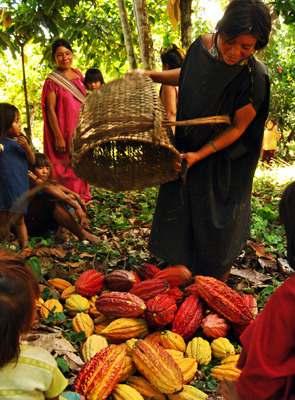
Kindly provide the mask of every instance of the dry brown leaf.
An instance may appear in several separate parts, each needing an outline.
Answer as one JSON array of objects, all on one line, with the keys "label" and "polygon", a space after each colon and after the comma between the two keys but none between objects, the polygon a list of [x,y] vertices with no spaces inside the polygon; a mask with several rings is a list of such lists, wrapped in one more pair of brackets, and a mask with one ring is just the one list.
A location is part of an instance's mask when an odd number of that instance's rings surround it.
[{"label": "dry brown leaf", "polygon": [[37,256],[52,256],[63,259],[66,256],[67,252],[61,247],[60,246],[56,247],[47,247],[43,246],[33,250],[33,254]]},{"label": "dry brown leaf", "polygon": [[85,265],[85,261],[79,261],[75,262],[67,262],[66,265],[72,268],[77,268],[81,267]]},{"label": "dry brown leaf", "polygon": [[94,258],[94,256],[96,255],[92,254],[86,252],[82,252],[84,253],[79,254],[79,256],[81,259],[86,258]]},{"label": "dry brown leaf", "polygon": [[275,259],[274,256],[269,253],[266,253],[265,247],[264,244],[251,241],[252,240],[248,240],[247,243],[247,244],[251,249],[255,251],[255,253],[258,257],[262,257],[270,260],[274,260]]},{"label": "dry brown leaf", "polygon": [[251,269],[244,269],[242,270],[238,268],[234,267],[232,267],[231,271],[231,275],[237,276],[248,280],[254,284],[256,286],[260,286],[264,282],[270,279],[271,278],[267,275],[263,274]]}]

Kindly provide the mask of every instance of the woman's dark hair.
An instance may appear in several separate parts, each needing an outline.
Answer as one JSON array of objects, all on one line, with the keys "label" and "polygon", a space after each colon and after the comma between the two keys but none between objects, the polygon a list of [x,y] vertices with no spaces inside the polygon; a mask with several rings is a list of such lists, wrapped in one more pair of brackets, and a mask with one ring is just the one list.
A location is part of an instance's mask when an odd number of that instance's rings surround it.
[{"label": "woman's dark hair", "polygon": [[0,368],[10,361],[18,358],[20,350],[19,342],[21,334],[29,330],[33,321],[35,310],[35,302],[39,295],[39,289],[38,284],[31,270],[25,266],[23,260],[19,257],[4,250],[0,250],[0,338]]},{"label": "woman's dark hair", "polygon": [[95,68],[90,68],[85,72],[84,84],[96,82],[101,82],[101,84],[105,84],[104,79],[102,73],[99,69]]},{"label": "woman's dark hair", "polygon": [[295,268],[295,181],[287,186],[282,195],[279,205],[280,220],[284,225],[286,233],[287,239],[287,255],[288,261],[291,267]]},{"label": "woman's dark hair", "polygon": [[164,64],[168,66],[168,69],[172,69],[181,67],[182,63],[183,63],[184,57],[180,49],[174,44],[173,44],[171,48],[165,49],[161,52],[161,59],[163,66]]},{"label": "woman's dark hair", "polygon": [[232,0],[227,7],[221,20],[217,24],[216,29],[217,33],[223,33],[230,38],[236,37],[242,34],[250,34],[257,38],[257,42],[255,48],[257,50],[261,49],[267,45],[269,40],[269,36],[271,31],[271,18],[269,8],[260,0]]},{"label": "woman's dark hair", "polygon": [[15,119],[16,115],[19,111],[15,106],[8,103],[0,103],[0,137],[6,137],[8,131],[11,127]]},{"label": "woman's dark hair", "polygon": [[59,47],[64,47],[73,52],[72,48],[69,42],[66,40],[62,38],[58,38],[60,39],[56,39],[52,44],[51,49],[52,54],[52,58],[54,58],[56,52]]}]

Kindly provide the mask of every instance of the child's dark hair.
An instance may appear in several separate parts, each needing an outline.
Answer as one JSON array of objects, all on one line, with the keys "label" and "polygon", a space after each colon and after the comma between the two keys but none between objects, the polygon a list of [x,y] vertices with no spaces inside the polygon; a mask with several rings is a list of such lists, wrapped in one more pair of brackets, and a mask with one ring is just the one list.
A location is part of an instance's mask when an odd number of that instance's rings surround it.
[{"label": "child's dark hair", "polygon": [[23,260],[19,257],[4,250],[0,250],[0,339],[0,368],[12,360],[17,360],[20,351],[20,347],[19,343],[21,334],[29,330],[33,321],[35,310],[35,302],[39,295],[39,289],[38,284],[31,270],[25,266]]},{"label": "child's dark hair", "polygon": [[287,239],[287,258],[289,263],[291,267],[295,268],[295,181],[287,186],[282,195],[279,205],[280,220],[284,225],[286,233]]},{"label": "child's dark hair", "polygon": [[161,52],[161,60],[163,65],[167,65],[168,69],[172,69],[181,67],[184,59],[184,57],[181,50],[174,44],[170,47],[171,48],[165,49]]},{"label": "child's dark hair", "polygon": [[47,156],[43,153],[37,153],[39,152],[35,153],[35,162],[33,166],[33,168],[41,168],[45,166],[51,168],[51,164]]},{"label": "child's dark hair", "polygon": [[52,58],[54,59],[55,54],[58,48],[60,47],[64,47],[73,52],[72,48],[69,42],[66,40],[62,38],[57,38],[52,44],[51,48]]},{"label": "child's dark hair", "polygon": [[102,73],[99,69],[95,68],[90,68],[85,72],[84,84],[96,82],[101,82],[101,84],[105,84],[104,79]]},{"label": "child's dark hair", "polygon": [[252,34],[257,40],[255,48],[258,50],[264,48],[268,43],[271,30],[271,17],[269,9],[263,1],[259,0],[232,0],[227,7],[221,20],[217,24],[216,29],[217,33],[223,33],[230,38],[236,37],[242,34]]},{"label": "child's dark hair", "polygon": [[0,103],[0,137],[6,137],[8,132],[12,125],[14,121],[16,116],[19,112],[19,111],[14,105],[7,103]]}]

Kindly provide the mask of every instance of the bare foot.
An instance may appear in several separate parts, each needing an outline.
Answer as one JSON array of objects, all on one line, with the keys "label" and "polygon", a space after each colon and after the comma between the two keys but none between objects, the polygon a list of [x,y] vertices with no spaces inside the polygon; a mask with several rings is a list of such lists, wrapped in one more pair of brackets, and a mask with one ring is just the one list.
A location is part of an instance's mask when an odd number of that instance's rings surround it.
[{"label": "bare foot", "polygon": [[100,242],[100,239],[96,236],[93,234],[92,234],[86,230],[83,229],[83,240],[88,240],[90,243],[97,244]]}]

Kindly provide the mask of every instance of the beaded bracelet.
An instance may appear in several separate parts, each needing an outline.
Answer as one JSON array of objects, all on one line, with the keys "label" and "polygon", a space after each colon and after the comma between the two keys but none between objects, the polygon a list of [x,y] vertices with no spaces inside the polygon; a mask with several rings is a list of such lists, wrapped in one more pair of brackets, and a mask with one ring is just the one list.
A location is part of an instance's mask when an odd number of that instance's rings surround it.
[{"label": "beaded bracelet", "polygon": [[215,152],[219,151],[218,150],[215,144],[211,139],[208,143],[214,151]]}]

